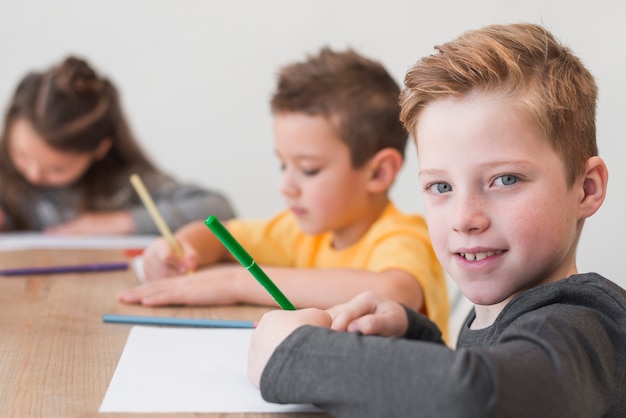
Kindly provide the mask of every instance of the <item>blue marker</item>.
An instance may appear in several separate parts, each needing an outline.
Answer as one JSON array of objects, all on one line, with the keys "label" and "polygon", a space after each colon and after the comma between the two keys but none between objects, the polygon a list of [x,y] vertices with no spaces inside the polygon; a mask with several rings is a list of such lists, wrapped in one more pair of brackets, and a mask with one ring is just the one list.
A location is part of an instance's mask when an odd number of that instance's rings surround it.
[{"label": "blue marker", "polygon": [[256,323],[252,321],[236,320],[207,319],[197,318],[161,317],[126,315],[108,314],[103,314],[103,322],[108,323],[116,323],[142,325],[171,326],[190,327],[219,328],[254,328]]}]

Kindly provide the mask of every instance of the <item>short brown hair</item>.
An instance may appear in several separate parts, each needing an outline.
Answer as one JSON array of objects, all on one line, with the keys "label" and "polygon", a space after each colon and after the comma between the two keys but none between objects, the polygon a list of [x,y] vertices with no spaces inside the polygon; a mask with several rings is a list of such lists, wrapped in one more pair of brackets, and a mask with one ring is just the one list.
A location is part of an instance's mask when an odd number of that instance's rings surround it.
[{"label": "short brown hair", "polygon": [[395,148],[403,157],[408,135],[399,119],[399,98],[400,88],[381,63],[365,58],[350,49],[344,52],[336,52],[324,46],[317,55],[308,56],[307,60],[290,64],[280,69],[276,89],[271,100],[271,108],[274,115],[286,112],[300,112],[310,115],[326,117],[335,126],[339,135],[350,150],[352,166],[357,168],[362,166],[382,148]]},{"label": "short brown hair", "polygon": [[532,117],[564,161],[569,185],[583,172],[586,159],[597,154],[595,116],[597,97],[597,88],[594,78],[577,57],[569,49],[558,42],[551,33],[542,26],[531,24],[512,24],[508,25],[493,25],[477,30],[469,31],[452,41],[435,47],[438,52],[433,55],[422,58],[406,73],[405,88],[401,94],[401,120],[409,132],[415,135],[421,112],[429,103],[449,95],[462,96],[476,89],[489,93],[500,94],[513,98]]}]

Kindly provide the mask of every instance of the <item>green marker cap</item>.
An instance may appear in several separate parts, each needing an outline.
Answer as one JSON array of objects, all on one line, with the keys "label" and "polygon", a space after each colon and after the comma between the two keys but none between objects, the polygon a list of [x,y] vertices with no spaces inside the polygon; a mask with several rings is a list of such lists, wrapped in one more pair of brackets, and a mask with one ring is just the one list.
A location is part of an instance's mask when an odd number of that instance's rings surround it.
[{"label": "green marker cap", "polygon": [[254,263],[253,259],[235,239],[230,233],[217,219],[213,214],[206,219],[205,224],[220,240],[233,255],[241,264],[241,265],[247,269]]}]

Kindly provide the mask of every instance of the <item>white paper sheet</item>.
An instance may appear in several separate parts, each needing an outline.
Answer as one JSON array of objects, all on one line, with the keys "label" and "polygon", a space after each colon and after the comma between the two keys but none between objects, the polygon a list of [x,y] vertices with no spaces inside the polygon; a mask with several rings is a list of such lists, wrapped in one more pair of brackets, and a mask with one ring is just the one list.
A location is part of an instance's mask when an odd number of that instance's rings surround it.
[{"label": "white paper sheet", "polygon": [[25,232],[23,233],[0,233],[0,251],[35,249],[113,249],[144,248],[158,237],[154,235],[131,235],[127,236],[119,235],[93,236],[64,236],[54,235],[32,232]]},{"label": "white paper sheet", "polygon": [[100,412],[138,412],[148,413],[171,412],[219,413],[270,412],[320,412],[311,405],[282,405],[265,402],[256,388],[252,385],[247,376],[247,353],[252,329],[213,329],[133,326],[123,352],[100,408]]}]

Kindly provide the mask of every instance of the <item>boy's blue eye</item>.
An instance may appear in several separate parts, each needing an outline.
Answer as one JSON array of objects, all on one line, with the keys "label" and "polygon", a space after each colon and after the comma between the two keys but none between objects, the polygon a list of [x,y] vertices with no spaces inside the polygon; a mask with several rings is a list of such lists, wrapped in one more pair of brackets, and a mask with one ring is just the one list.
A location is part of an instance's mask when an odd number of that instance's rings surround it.
[{"label": "boy's blue eye", "polygon": [[518,182],[518,177],[514,175],[506,174],[508,175],[503,175],[496,178],[494,182],[495,184],[505,186],[509,186],[514,184]]},{"label": "boy's blue eye", "polygon": [[452,188],[450,184],[446,183],[435,183],[428,186],[427,190],[428,190],[432,193],[437,194],[441,194],[449,192],[453,191],[452,190]]}]

